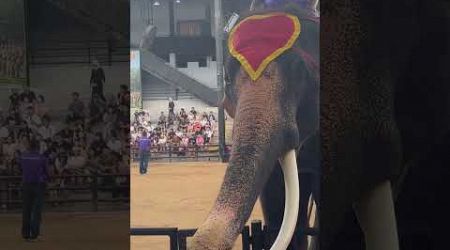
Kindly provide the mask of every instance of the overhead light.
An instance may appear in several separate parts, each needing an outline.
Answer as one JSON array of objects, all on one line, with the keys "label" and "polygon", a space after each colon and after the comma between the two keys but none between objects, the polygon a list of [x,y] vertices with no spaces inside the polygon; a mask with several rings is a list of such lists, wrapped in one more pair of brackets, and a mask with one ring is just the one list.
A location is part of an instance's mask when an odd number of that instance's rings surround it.
[{"label": "overhead light", "polygon": [[152,4],[155,6],[160,6],[160,2],[158,1],[156,1]]},{"label": "overhead light", "polygon": [[181,0],[176,0],[176,3],[181,3]]}]

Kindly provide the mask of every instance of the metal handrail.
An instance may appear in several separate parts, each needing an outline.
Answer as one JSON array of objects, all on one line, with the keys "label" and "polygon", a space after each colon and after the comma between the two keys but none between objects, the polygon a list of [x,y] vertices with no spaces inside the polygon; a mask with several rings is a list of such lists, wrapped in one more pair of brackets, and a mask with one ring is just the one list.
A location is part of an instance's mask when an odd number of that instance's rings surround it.
[{"label": "metal handrail", "polygon": [[[243,250],[249,250],[251,249],[256,250],[269,249],[271,239],[278,234],[279,229],[268,229],[267,225],[262,226],[262,220],[253,220],[250,226],[245,226],[241,233],[242,247]],[[187,237],[192,237],[198,229],[179,229],[175,227],[169,228],[130,228],[130,236],[169,236],[170,240],[170,250],[186,250]],[[305,229],[299,229],[300,234],[311,236],[319,236],[319,228],[307,228]]]},{"label": "metal handrail", "polygon": [[145,51],[141,51],[141,68],[145,71],[150,73],[154,76],[161,80],[180,87],[187,90],[197,97],[205,102],[211,106],[217,106],[218,102],[217,91],[201,83],[197,80],[186,74],[167,64],[168,63],[151,52]]}]

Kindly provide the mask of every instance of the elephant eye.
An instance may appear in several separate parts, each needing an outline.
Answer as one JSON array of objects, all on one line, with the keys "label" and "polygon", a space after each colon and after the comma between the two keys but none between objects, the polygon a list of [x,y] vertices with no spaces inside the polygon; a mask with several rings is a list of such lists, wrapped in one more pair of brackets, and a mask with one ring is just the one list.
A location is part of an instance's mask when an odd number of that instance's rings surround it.
[{"label": "elephant eye", "polygon": [[245,82],[249,80],[249,76],[245,73],[242,73],[240,76],[241,82]]},{"label": "elephant eye", "polygon": [[272,73],[270,69],[268,69],[264,71],[263,76],[268,79],[271,79],[272,77]]}]

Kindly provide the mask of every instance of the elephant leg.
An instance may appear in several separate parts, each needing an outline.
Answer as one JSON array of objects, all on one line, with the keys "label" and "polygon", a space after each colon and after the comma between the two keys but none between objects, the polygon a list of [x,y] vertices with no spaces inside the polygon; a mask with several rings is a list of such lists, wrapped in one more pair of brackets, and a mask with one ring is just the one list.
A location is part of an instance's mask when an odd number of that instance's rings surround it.
[{"label": "elephant leg", "polygon": [[318,207],[319,213],[319,224],[320,228],[319,243],[320,244],[318,249],[323,250],[347,250],[349,246],[335,244],[340,233],[345,223],[348,213],[351,212],[351,201],[344,196],[348,190],[339,178],[334,179],[334,178],[322,183],[320,196],[320,202]]},{"label": "elephant leg", "polygon": [[366,250],[399,250],[399,245],[395,214],[391,185],[390,181],[385,181],[368,192],[354,205],[354,209],[361,227],[364,233],[366,246]]},{"label": "elephant leg", "polygon": [[[320,139],[318,134],[315,134],[304,142],[302,149],[297,160],[300,171],[299,175],[300,177],[300,212],[297,227],[303,229],[310,227],[319,228],[318,217],[318,213],[317,209],[320,201],[320,177],[321,167],[320,144]],[[308,244],[308,237],[299,230],[296,238],[301,240],[297,243],[304,249],[315,249],[315,244],[318,240],[317,236],[311,238],[311,244]],[[316,211],[311,209],[314,202],[316,206]]]},{"label": "elephant leg", "polygon": [[308,228],[310,224],[309,207],[311,195],[312,195],[313,199],[317,196],[314,191],[314,175],[310,173],[300,173],[300,200],[299,215],[297,223],[297,230],[295,236],[293,237],[292,244],[294,246],[298,246],[300,247],[295,249],[305,250],[308,249],[308,240],[307,242],[308,237],[302,231],[307,228]]}]

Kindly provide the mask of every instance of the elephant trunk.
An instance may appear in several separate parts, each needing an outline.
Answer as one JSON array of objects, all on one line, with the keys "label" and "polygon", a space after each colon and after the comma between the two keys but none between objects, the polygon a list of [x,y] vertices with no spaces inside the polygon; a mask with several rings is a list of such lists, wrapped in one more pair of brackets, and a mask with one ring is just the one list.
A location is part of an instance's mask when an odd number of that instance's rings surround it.
[{"label": "elephant trunk", "polygon": [[[297,128],[287,129],[288,119],[296,117],[281,112],[281,106],[278,98],[272,98],[263,91],[257,91],[250,94],[242,95],[237,105],[233,131],[233,147],[229,164],[217,199],[205,222],[198,230],[195,236],[191,239],[189,249],[231,249],[236,239],[243,228],[250,215],[258,197],[270,175],[277,160],[295,147],[287,141],[294,141],[298,136]],[[297,205],[288,204],[296,211],[287,211],[291,214],[297,216],[298,204],[298,184],[296,164],[284,164],[283,170],[289,169],[289,175],[293,175],[297,179],[294,183],[295,187],[289,186],[286,190],[293,190],[295,198],[286,199],[287,203],[294,201]],[[286,162],[295,163],[295,152],[290,152],[288,159],[281,161]],[[290,239],[278,240],[279,246],[283,246],[291,240]],[[287,221],[292,221],[295,229],[296,218],[291,218]],[[286,231],[292,234],[293,228]]]}]

